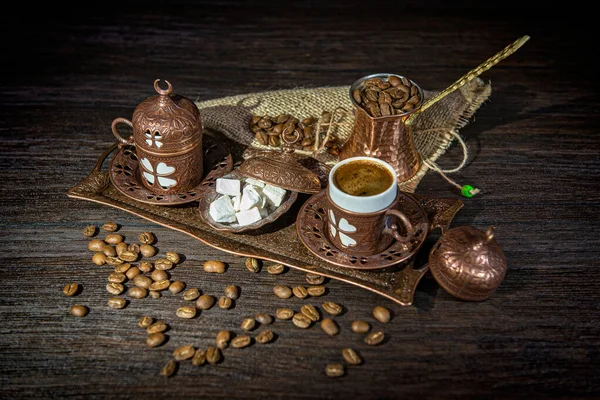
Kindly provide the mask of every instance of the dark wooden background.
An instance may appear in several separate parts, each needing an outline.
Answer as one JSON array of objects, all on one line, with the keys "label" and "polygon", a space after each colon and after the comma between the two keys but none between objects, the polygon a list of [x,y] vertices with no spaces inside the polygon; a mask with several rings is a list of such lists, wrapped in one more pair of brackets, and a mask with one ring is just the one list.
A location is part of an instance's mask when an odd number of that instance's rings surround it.
[{"label": "dark wooden background", "polygon": [[[592,61],[598,48],[591,36],[596,27],[590,11],[567,4],[554,7],[516,2],[488,4],[426,0],[417,2],[336,1],[242,3],[226,1],[158,6],[93,5],[75,10],[24,5],[3,14],[0,112],[0,282],[0,398],[10,398],[483,398],[600,398],[599,349],[600,286],[599,271],[600,138],[597,69]],[[453,225],[493,226],[508,259],[508,276],[493,297],[482,303],[463,302],[449,296],[428,276],[419,285],[413,306],[403,308],[373,293],[330,280],[326,300],[342,303],[347,311],[337,319],[343,329],[338,337],[328,338],[317,326],[305,331],[280,321],[271,328],[280,335],[273,345],[226,351],[222,364],[197,368],[186,362],[170,380],[157,374],[174,349],[186,343],[207,347],[219,329],[239,330],[240,319],[259,311],[270,312],[287,303],[296,309],[306,301],[276,299],[271,292],[274,283],[301,284],[305,276],[293,270],[279,277],[246,272],[240,259],[208,247],[187,236],[112,208],[67,198],[66,191],[86,175],[101,152],[113,141],[109,123],[116,117],[130,117],[136,105],[151,94],[154,78],[169,79],[178,93],[196,100],[265,90],[349,84],[365,74],[386,71],[408,75],[426,89],[439,90],[525,33],[532,38],[523,48],[481,77],[492,83],[492,95],[461,132],[471,151],[468,167],[452,177],[483,189],[482,194],[465,202]],[[173,312],[182,302],[179,296],[139,300],[120,312],[107,308],[105,285],[108,268],[93,266],[81,228],[111,220],[118,222],[131,242],[144,230],[156,232],[160,251],[177,251],[187,258],[172,274],[207,293],[220,293],[227,283],[240,284],[243,294],[232,311],[212,310],[193,320],[179,320]],[[368,347],[348,327],[353,319],[373,320],[369,312],[377,303],[391,308],[395,318],[383,327],[389,339],[379,347]],[[136,326],[137,319],[146,313],[170,323],[169,342],[155,350],[145,347],[145,333]],[[344,378],[326,378],[323,366],[339,360],[342,347],[355,347],[366,361],[363,366],[349,368]],[[429,174],[418,187],[417,193],[458,198],[456,191],[435,174]],[[220,259],[230,264],[227,274],[209,277],[198,268],[206,259]],[[92,309],[86,319],[72,318],[67,310],[76,301]],[[64,298],[61,287],[73,280],[84,286],[77,298]],[[455,146],[440,160],[443,166],[457,165],[461,155]]]}]

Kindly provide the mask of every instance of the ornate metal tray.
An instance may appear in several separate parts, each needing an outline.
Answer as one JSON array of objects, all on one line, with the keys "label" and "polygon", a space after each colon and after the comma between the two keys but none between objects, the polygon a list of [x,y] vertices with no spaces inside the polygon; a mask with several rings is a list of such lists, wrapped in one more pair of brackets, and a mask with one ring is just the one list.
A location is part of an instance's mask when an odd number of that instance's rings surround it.
[{"label": "ornate metal tray", "polygon": [[[88,176],[69,190],[67,195],[72,198],[85,200],[120,209],[166,227],[185,233],[210,246],[232,254],[259,258],[265,260],[280,263],[302,271],[315,273],[352,284],[382,295],[402,305],[411,305],[416,287],[428,268],[413,269],[413,259],[401,264],[381,270],[366,271],[337,266],[329,263],[317,257],[306,248],[299,239],[296,232],[296,217],[302,204],[308,199],[309,195],[301,194],[290,210],[273,223],[248,233],[237,233],[217,231],[199,218],[196,201],[174,207],[143,203],[128,197],[115,188],[109,177],[109,172],[101,170],[104,161],[116,147],[115,143],[101,155],[96,165]],[[444,232],[448,230],[453,217],[463,206],[462,201],[455,199],[443,199],[411,194],[427,214],[430,231],[439,228]],[[235,157],[240,157],[243,150],[242,146],[223,137],[217,132],[208,132],[214,140],[225,145]],[[210,172],[205,181],[216,179],[218,173]],[[230,172],[218,168],[212,171]]]}]

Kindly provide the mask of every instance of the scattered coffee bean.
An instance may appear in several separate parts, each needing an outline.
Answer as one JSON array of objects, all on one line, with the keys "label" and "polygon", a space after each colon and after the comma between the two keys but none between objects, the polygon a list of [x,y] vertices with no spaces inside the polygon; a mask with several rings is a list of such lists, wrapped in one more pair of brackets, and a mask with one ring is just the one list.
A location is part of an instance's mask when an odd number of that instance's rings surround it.
[{"label": "scattered coffee bean", "polygon": [[82,232],[83,232],[84,236],[88,237],[92,237],[96,235],[97,231],[97,227],[92,225],[85,227]]},{"label": "scattered coffee bean", "polygon": [[106,244],[103,240],[99,239],[93,239],[88,242],[88,249],[91,251],[98,252],[102,252]]},{"label": "scattered coffee bean", "polygon": [[292,291],[294,296],[301,299],[305,299],[308,295],[308,292],[306,288],[302,286],[297,286],[292,289]]},{"label": "scattered coffee bean", "polygon": [[173,351],[173,356],[175,360],[180,361],[190,359],[194,356],[196,349],[191,345],[185,345],[178,348]]},{"label": "scattered coffee bean", "polygon": [[173,268],[173,263],[169,260],[165,258],[159,258],[161,259],[157,259],[154,263],[154,266],[156,270],[169,270]]},{"label": "scattered coffee bean", "polygon": [[205,294],[199,297],[196,302],[196,307],[201,310],[207,310],[211,308],[212,308],[215,303],[215,297],[211,295]]},{"label": "scattered coffee bean", "polygon": [[246,331],[250,331],[254,329],[256,326],[256,320],[253,318],[245,318],[242,322],[240,326],[242,330]]},{"label": "scattered coffee bean", "polygon": [[342,306],[336,303],[332,302],[324,302],[322,305],[323,309],[329,314],[333,316],[337,316],[341,314],[343,310]]},{"label": "scattered coffee bean", "polygon": [[127,293],[131,297],[136,299],[140,299],[144,298],[148,295],[148,291],[146,288],[138,287],[137,286],[129,289]]},{"label": "scattered coffee bean", "polygon": [[[131,268],[131,264],[127,263],[125,263],[114,267],[114,272],[119,273],[125,273]],[[129,277],[127,278],[132,279],[134,278],[129,278]]]},{"label": "scattered coffee bean", "polygon": [[119,256],[120,259],[127,262],[136,262],[139,257],[139,253],[130,251],[131,250],[125,250],[120,253]]},{"label": "scattered coffee bean", "polygon": [[312,305],[308,304],[301,306],[301,313],[302,313],[308,317],[311,321],[315,322],[320,320],[320,314],[318,310]]},{"label": "scattered coffee bean", "polygon": [[391,317],[390,311],[386,308],[382,306],[377,306],[373,309],[372,313],[375,319],[382,323],[387,323],[390,321]]},{"label": "scattered coffee bean", "polygon": [[167,280],[170,278],[169,273],[163,270],[157,270],[159,269],[152,271],[151,276],[151,278],[155,281],[160,281]]},{"label": "scattered coffee bean", "polygon": [[162,296],[160,292],[159,291],[155,291],[151,290],[149,292],[149,296],[154,299],[157,299],[161,297]]},{"label": "scattered coffee bean", "polygon": [[104,224],[100,227],[105,231],[110,232],[114,232],[118,230],[119,228],[118,224],[114,222],[108,222]]},{"label": "scattered coffee bean", "polygon": [[325,371],[327,376],[332,377],[340,377],[344,375],[345,373],[345,368],[343,364],[337,363],[332,363],[327,365]]},{"label": "scattered coffee bean", "polygon": [[140,274],[134,277],[133,282],[134,285],[141,288],[148,289],[152,285],[154,281],[152,279],[145,275]]},{"label": "scattered coffee bean", "polygon": [[259,272],[260,268],[260,264],[259,260],[255,258],[249,257],[250,258],[246,258],[245,265],[247,269],[251,272],[255,273]]},{"label": "scattered coffee bean", "polygon": [[125,273],[125,274],[127,278],[133,280],[134,278],[142,273],[140,269],[136,266],[129,268]]},{"label": "scattered coffee bean", "polygon": [[292,290],[287,286],[286,286],[278,284],[274,286],[273,291],[276,296],[280,298],[285,299],[290,298],[292,295]]},{"label": "scattered coffee bean", "polygon": [[100,266],[105,265],[107,261],[107,258],[105,254],[100,252],[96,252],[92,257],[92,262],[97,265]]},{"label": "scattered coffee bean", "polygon": [[131,243],[133,244],[128,245],[127,250],[128,251],[139,254],[140,252],[140,245],[136,243]]},{"label": "scattered coffee bean", "polygon": [[268,325],[273,323],[273,318],[271,315],[263,313],[257,313],[255,317],[256,321],[263,325]]},{"label": "scattered coffee bean", "polygon": [[294,325],[300,328],[304,329],[310,327],[310,326],[312,322],[310,318],[304,314],[302,313],[295,313],[292,318],[292,321]]},{"label": "scattered coffee bean", "polygon": [[155,254],[156,256],[156,249],[154,246],[147,244],[142,244],[140,247],[139,251],[142,255],[143,256],[149,258],[154,256]]},{"label": "scattered coffee bean", "polygon": [[250,336],[244,335],[239,335],[241,336],[237,336],[231,340],[231,347],[238,349],[243,348],[248,346],[252,343],[252,339]]},{"label": "scattered coffee bean", "polygon": [[110,245],[105,245],[103,250],[102,252],[108,257],[113,257],[117,256],[116,248]]},{"label": "scattered coffee bean", "polygon": [[141,272],[145,273],[149,273],[152,272],[154,268],[151,262],[147,261],[142,261],[138,264],[138,268]]},{"label": "scattered coffee bean", "polygon": [[108,279],[109,282],[120,283],[122,283],[126,281],[127,280],[127,276],[126,275],[122,273],[113,272],[109,274]]},{"label": "scattered coffee bean", "polygon": [[106,258],[106,262],[108,265],[115,266],[120,265],[124,263],[124,261],[117,257],[107,256]]},{"label": "scattered coffee bean", "polygon": [[147,327],[147,334],[152,335],[150,334],[158,333],[166,331],[168,327],[167,324],[162,321],[156,321]]},{"label": "scattered coffee bean", "polygon": [[115,245],[123,241],[123,236],[118,234],[108,234],[105,238],[105,240],[104,240],[106,243]]},{"label": "scattered coffee bean", "polygon": [[155,240],[155,237],[153,233],[149,232],[144,232],[139,235],[139,239],[140,243],[145,244],[153,244]]},{"label": "scattered coffee bean", "polygon": [[311,285],[320,285],[325,281],[325,277],[321,275],[311,273],[307,273],[306,276],[306,281]]},{"label": "scattered coffee bean", "polygon": [[203,267],[204,271],[212,273],[224,273],[226,269],[226,267],[225,263],[219,261],[213,260],[207,260],[203,265]]},{"label": "scattered coffee bean", "polygon": [[185,289],[186,286],[184,282],[177,280],[178,281],[173,281],[168,288],[169,291],[174,294],[177,294],[181,292]]},{"label": "scattered coffee bean", "polygon": [[119,255],[125,251],[129,250],[128,249],[128,245],[124,242],[120,242],[115,245],[115,247],[117,255]]},{"label": "scattered coffee bean", "polygon": [[205,364],[206,360],[206,350],[202,349],[197,349],[192,359],[192,365],[196,366],[200,366]]},{"label": "scattered coffee bean", "polygon": [[70,312],[73,316],[80,317],[84,317],[89,313],[89,309],[85,306],[81,305],[74,305],[70,308]]},{"label": "scattered coffee bean", "polygon": [[111,282],[109,282],[106,286],[106,290],[110,293],[114,295],[118,295],[122,293],[125,289],[123,285],[119,283]]},{"label": "scattered coffee bean", "polygon": [[234,285],[228,285],[224,290],[225,296],[233,300],[238,299],[240,290],[238,286]]},{"label": "scattered coffee bean", "polygon": [[317,286],[311,286],[307,288],[307,291],[309,295],[315,297],[321,296],[325,293],[325,289],[326,290],[324,286],[319,285]]},{"label": "scattered coffee bean", "polygon": [[154,320],[152,317],[148,316],[143,316],[139,319],[138,324],[138,326],[141,328],[147,328],[152,324]]},{"label": "scattered coffee bean", "polygon": [[177,309],[176,314],[178,317],[186,319],[194,318],[196,315],[197,311],[196,307],[184,306]]},{"label": "scattered coffee bean", "polygon": [[295,313],[293,309],[287,308],[279,308],[276,310],[276,314],[275,314],[277,319],[286,320],[292,319]]},{"label": "scattered coffee bean", "polygon": [[365,333],[369,332],[371,328],[370,324],[364,321],[356,320],[358,321],[353,321],[351,325],[351,330],[356,333]]},{"label": "scattered coffee bean", "polygon": [[180,257],[178,253],[170,251],[169,251],[165,253],[165,258],[168,260],[173,264],[178,264],[180,261]]},{"label": "scattered coffee bean", "polygon": [[209,346],[206,351],[206,361],[211,364],[217,364],[221,359],[221,350],[213,346]]},{"label": "scattered coffee bean", "polygon": [[64,295],[70,297],[77,295],[80,289],[79,285],[76,283],[71,283],[64,286],[63,291]]},{"label": "scattered coffee bean", "polygon": [[258,343],[265,344],[270,342],[273,341],[274,337],[274,333],[269,330],[265,330],[261,332],[255,338]]},{"label": "scattered coffee bean", "polygon": [[267,272],[270,274],[274,275],[278,275],[284,272],[285,271],[285,267],[281,264],[272,264],[274,265],[269,265],[267,268]]},{"label": "scattered coffee bean", "polygon": [[336,322],[333,320],[329,318],[324,318],[321,322],[320,326],[324,332],[331,336],[336,336],[339,332],[339,328]]},{"label": "scattered coffee bean", "polygon": [[177,370],[179,365],[177,361],[173,360],[169,360],[162,368],[160,372],[160,375],[167,377],[171,377],[175,374]]},{"label": "scattered coffee bean", "polygon": [[151,284],[148,289],[152,291],[163,291],[168,289],[171,283],[170,280],[163,280],[161,281],[156,281]]},{"label": "scattered coffee bean", "polygon": [[190,288],[183,293],[183,299],[187,301],[191,301],[196,300],[200,295],[200,290],[199,292],[198,288]]},{"label": "scattered coffee bean", "polygon": [[223,297],[220,297],[218,302],[218,306],[223,309],[230,309],[233,303],[231,299],[225,296],[221,296]]},{"label": "scattered coffee bean", "polygon": [[344,359],[348,364],[353,365],[358,365],[362,363],[362,358],[358,355],[356,351],[351,348],[344,348],[342,351],[342,355]]},{"label": "scattered coffee bean", "polygon": [[127,300],[123,298],[119,297],[112,297],[108,299],[107,303],[110,308],[117,309],[124,309],[127,304]]},{"label": "scattered coffee bean", "polygon": [[384,339],[384,335],[383,331],[376,331],[368,334],[364,339],[366,344],[371,345],[377,345],[381,343]]},{"label": "scattered coffee bean", "polygon": [[217,334],[216,339],[216,345],[220,350],[227,348],[231,339],[231,332],[227,330],[222,330]]}]

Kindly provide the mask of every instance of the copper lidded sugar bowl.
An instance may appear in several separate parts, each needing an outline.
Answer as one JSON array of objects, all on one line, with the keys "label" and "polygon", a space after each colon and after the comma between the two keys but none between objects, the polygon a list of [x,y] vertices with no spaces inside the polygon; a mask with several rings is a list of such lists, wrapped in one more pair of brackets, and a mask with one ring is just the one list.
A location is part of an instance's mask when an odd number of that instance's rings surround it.
[{"label": "copper lidded sugar bowl", "polygon": [[[140,179],[143,185],[155,194],[167,194],[180,193],[195,187],[199,184],[203,176],[202,126],[198,107],[190,100],[182,96],[172,94],[172,85],[166,80],[167,88],[163,90],[159,85],[160,79],[154,81],[154,87],[158,94],[150,97],[139,104],[134,111],[132,120],[117,117],[112,123],[112,131],[121,146],[130,145],[135,146],[137,157],[139,161],[141,174]],[[133,128],[133,135],[125,140],[118,132],[117,127],[121,122]]]}]

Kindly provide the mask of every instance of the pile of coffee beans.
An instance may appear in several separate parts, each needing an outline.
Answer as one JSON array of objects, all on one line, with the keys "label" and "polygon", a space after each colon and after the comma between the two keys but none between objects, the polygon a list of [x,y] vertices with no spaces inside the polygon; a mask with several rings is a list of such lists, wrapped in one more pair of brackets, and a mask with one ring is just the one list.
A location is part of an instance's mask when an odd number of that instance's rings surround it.
[{"label": "pile of coffee beans", "polygon": [[379,117],[403,114],[412,111],[421,101],[421,95],[417,87],[408,78],[391,75],[386,78],[373,78],[365,80],[361,85],[352,92],[352,96],[356,103],[360,105],[366,110],[368,114],[374,117]]}]

